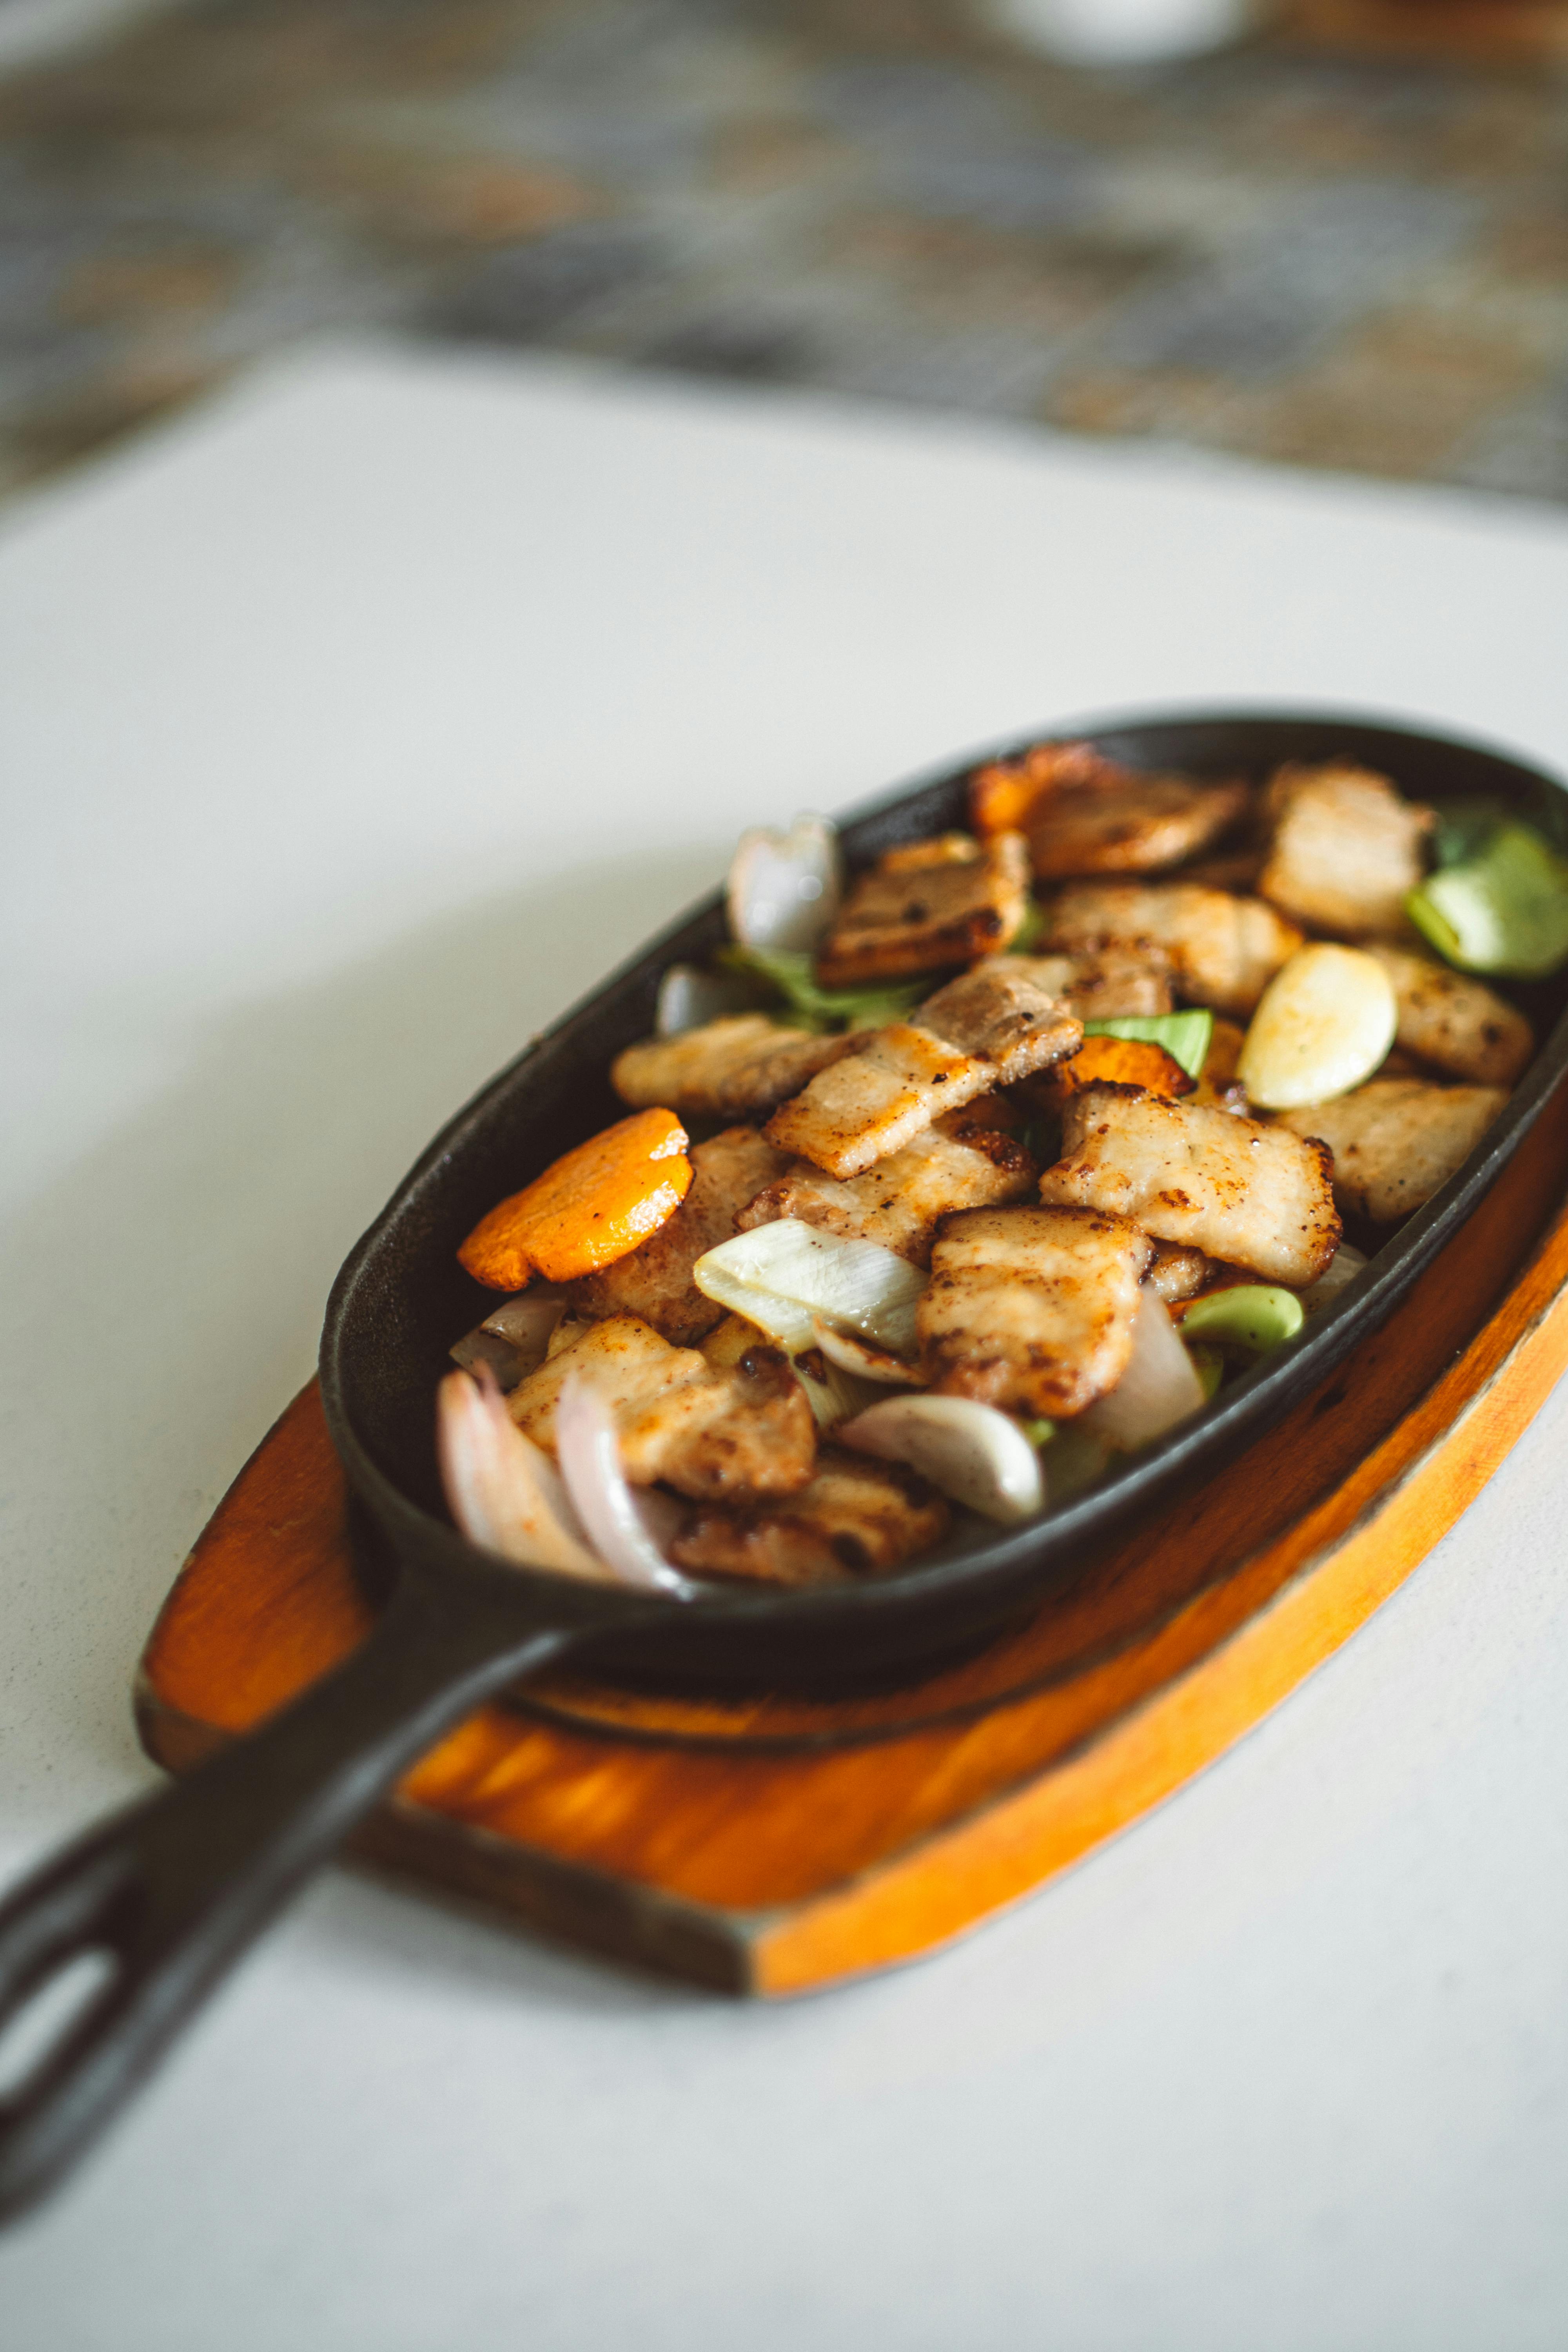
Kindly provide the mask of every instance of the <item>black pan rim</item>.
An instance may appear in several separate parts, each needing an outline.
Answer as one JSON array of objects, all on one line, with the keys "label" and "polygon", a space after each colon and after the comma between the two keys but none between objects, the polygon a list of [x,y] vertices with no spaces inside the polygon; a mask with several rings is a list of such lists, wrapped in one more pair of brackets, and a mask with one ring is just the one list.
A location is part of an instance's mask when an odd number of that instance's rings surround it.
[{"label": "black pan rim", "polygon": [[[1382,1245],[1363,1273],[1306,1333],[1228,1387],[1215,1403],[1076,1501],[1022,1528],[973,1540],[955,1558],[943,1549],[886,1578],[801,1590],[705,1587],[679,1616],[739,1626],[775,1622],[787,1610],[792,1625],[828,1634],[900,1602],[910,1608],[957,1580],[981,1599],[987,1585],[1017,1592],[1034,1566],[1040,1597],[1070,1580],[1074,1546],[1081,1558],[1162,1496],[1180,1489],[1212,1455],[1215,1469],[1301,1395],[1319,1386],[1362,1337],[1384,1318],[1472,1212],[1568,1069],[1568,1011],[1563,1013],[1492,1129],[1458,1173]],[[715,922],[723,906],[721,889],[668,925],[535,1037],[440,1129],[343,1264],[328,1304],[320,1364],[329,1426],[351,1479],[402,1552],[425,1549],[449,1570],[496,1563],[398,1486],[361,1441],[352,1410],[353,1367],[344,1360],[343,1338],[359,1284],[392,1225],[449,1166],[494,1104],[615,991],[651,967],[696,924]],[[1344,734],[1359,756],[1436,754],[1508,772],[1521,788],[1556,794],[1568,786],[1505,744],[1433,730],[1396,714],[1337,705],[1205,704],[1196,700],[1077,715],[940,762],[850,808],[836,820],[847,831],[894,815],[934,792],[952,790],[978,766],[1044,741],[1254,730]],[[649,1619],[647,1597],[507,1565],[510,1575],[548,1589],[562,1615],[607,1628]],[[656,1613],[668,1624],[671,1604],[659,1601]]]}]

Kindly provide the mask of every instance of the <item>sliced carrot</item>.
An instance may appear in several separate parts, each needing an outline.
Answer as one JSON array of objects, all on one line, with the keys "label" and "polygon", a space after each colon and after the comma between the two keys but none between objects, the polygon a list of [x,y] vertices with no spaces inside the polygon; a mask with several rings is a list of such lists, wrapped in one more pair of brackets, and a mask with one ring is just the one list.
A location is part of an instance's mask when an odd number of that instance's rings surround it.
[{"label": "sliced carrot", "polygon": [[985,839],[1001,831],[1025,829],[1046,798],[1057,790],[1127,781],[1129,772],[1105,758],[1088,743],[1076,741],[1037,744],[1015,759],[989,763],[973,772],[970,781],[971,819],[974,831]]},{"label": "sliced carrot", "polygon": [[1106,1034],[1087,1037],[1076,1054],[1053,1067],[1048,1075],[1063,1097],[1098,1080],[1140,1086],[1167,1098],[1193,1093],[1195,1080],[1168,1051],[1153,1042],[1122,1039]]},{"label": "sliced carrot", "polygon": [[680,1204],[693,1178],[686,1132],[670,1110],[650,1108],[622,1120],[561,1157],[529,1186],[499,1203],[475,1228],[458,1250],[459,1262],[474,1278],[498,1290],[520,1291],[535,1273],[549,1282],[568,1282],[595,1271],[627,1255],[665,1223]]}]

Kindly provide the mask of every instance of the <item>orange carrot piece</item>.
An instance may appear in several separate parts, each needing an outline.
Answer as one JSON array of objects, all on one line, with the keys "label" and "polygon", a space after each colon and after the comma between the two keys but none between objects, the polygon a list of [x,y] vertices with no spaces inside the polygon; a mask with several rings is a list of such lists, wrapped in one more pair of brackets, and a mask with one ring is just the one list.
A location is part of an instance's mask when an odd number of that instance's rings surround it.
[{"label": "orange carrot piece", "polygon": [[1156,1043],[1097,1034],[1085,1039],[1076,1055],[1055,1066],[1049,1074],[1064,1097],[1099,1080],[1140,1086],[1162,1097],[1172,1097],[1193,1093],[1195,1081],[1174,1057]]},{"label": "orange carrot piece", "polygon": [[565,1154],[526,1188],[499,1203],[471,1232],[458,1252],[459,1262],[475,1279],[497,1290],[520,1291],[535,1273],[549,1282],[569,1282],[623,1258],[662,1225],[681,1203],[693,1178],[686,1131],[669,1110],[649,1108],[618,1122]]}]

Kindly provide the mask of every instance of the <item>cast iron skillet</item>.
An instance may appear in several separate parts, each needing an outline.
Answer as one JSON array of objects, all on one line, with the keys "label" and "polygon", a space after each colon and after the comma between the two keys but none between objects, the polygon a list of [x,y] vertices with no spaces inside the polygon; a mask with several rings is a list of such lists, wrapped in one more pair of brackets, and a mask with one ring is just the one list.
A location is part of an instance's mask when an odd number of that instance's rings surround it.
[{"label": "cast iron skillet", "polygon": [[[605,1077],[613,1054],[650,1029],[660,971],[674,958],[703,958],[723,937],[717,898],[659,939],[502,1073],[434,1142],[342,1269],[327,1308],[321,1366],[328,1418],[390,1593],[373,1636],[343,1667],[188,1779],[120,1814],[24,1882],[0,1912],[0,2026],[51,1978],[86,1952],[107,1956],[109,1980],[0,2109],[0,2211],[19,2209],[43,2191],[100,2130],[227,1966],[393,1782],[452,1722],[566,1653],[596,1673],[675,1686],[831,1689],[909,1675],[984,1638],[1081,1570],[1126,1521],[1209,1475],[1309,1391],[1381,1321],[1484,1193],[1568,1067],[1564,984],[1521,993],[1547,1041],[1480,1149],[1300,1339],[1241,1380],[1204,1413],[1058,1515],[1006,1534],[977,1524],[897,1577],[804,1591],[714,1588],[685,1604],[503,1565],[464,1542],[444,1513],[434,1456],[434,1391],[454,1339],[479,1320],[489,1297],[457,1267],[456,1246],[486,1209],[620,1111]],[[1280,761],[1350,755],[1388,773],[1414,798],[1498,797],[1558,835],[1563,787],[1494,751],[1355,719],[1224,714],[1125,720],[1073,729],[1134,767],[1261,776]],[[845,829],[850,861],[862,864],[895,842],[964,823],[968,764],[878,801]]]}]

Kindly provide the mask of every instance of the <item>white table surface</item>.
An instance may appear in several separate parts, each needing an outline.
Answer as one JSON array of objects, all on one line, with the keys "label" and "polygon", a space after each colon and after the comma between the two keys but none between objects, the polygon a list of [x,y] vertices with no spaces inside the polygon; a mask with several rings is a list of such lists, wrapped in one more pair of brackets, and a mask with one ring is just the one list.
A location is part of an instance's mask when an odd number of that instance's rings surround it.
[{"label": "white table surface", "polygon": [[[331,1273],[434,1125],[534,1028],[717,875],[739,824],[844,802],[970,744],[1097,707],[1238,698],[1418,712],[1568,766],[1568,524],[1546,512],[576,373],[354,352],[320,354],[16,512],[0,543],[5,1133],[0,1624],[0,1874],[154,1778],[131,1735],[127,1678],[183,1550],[260,1431],[307,1375]],[[1458,1528],[1356,1641],[1220,1766],[1039,1896],[933,1962],[791,2007],[744,2007],[603,1966],[344,1873],[326,1877],[227,1988],[90,2168],[0,2251],[4,2352],[441,2352],[492,2341],[569,2352],[726,2346],[824,2352],[1561,2347],[1568,2332],[1568,1588],[1560,1396]]]}]

